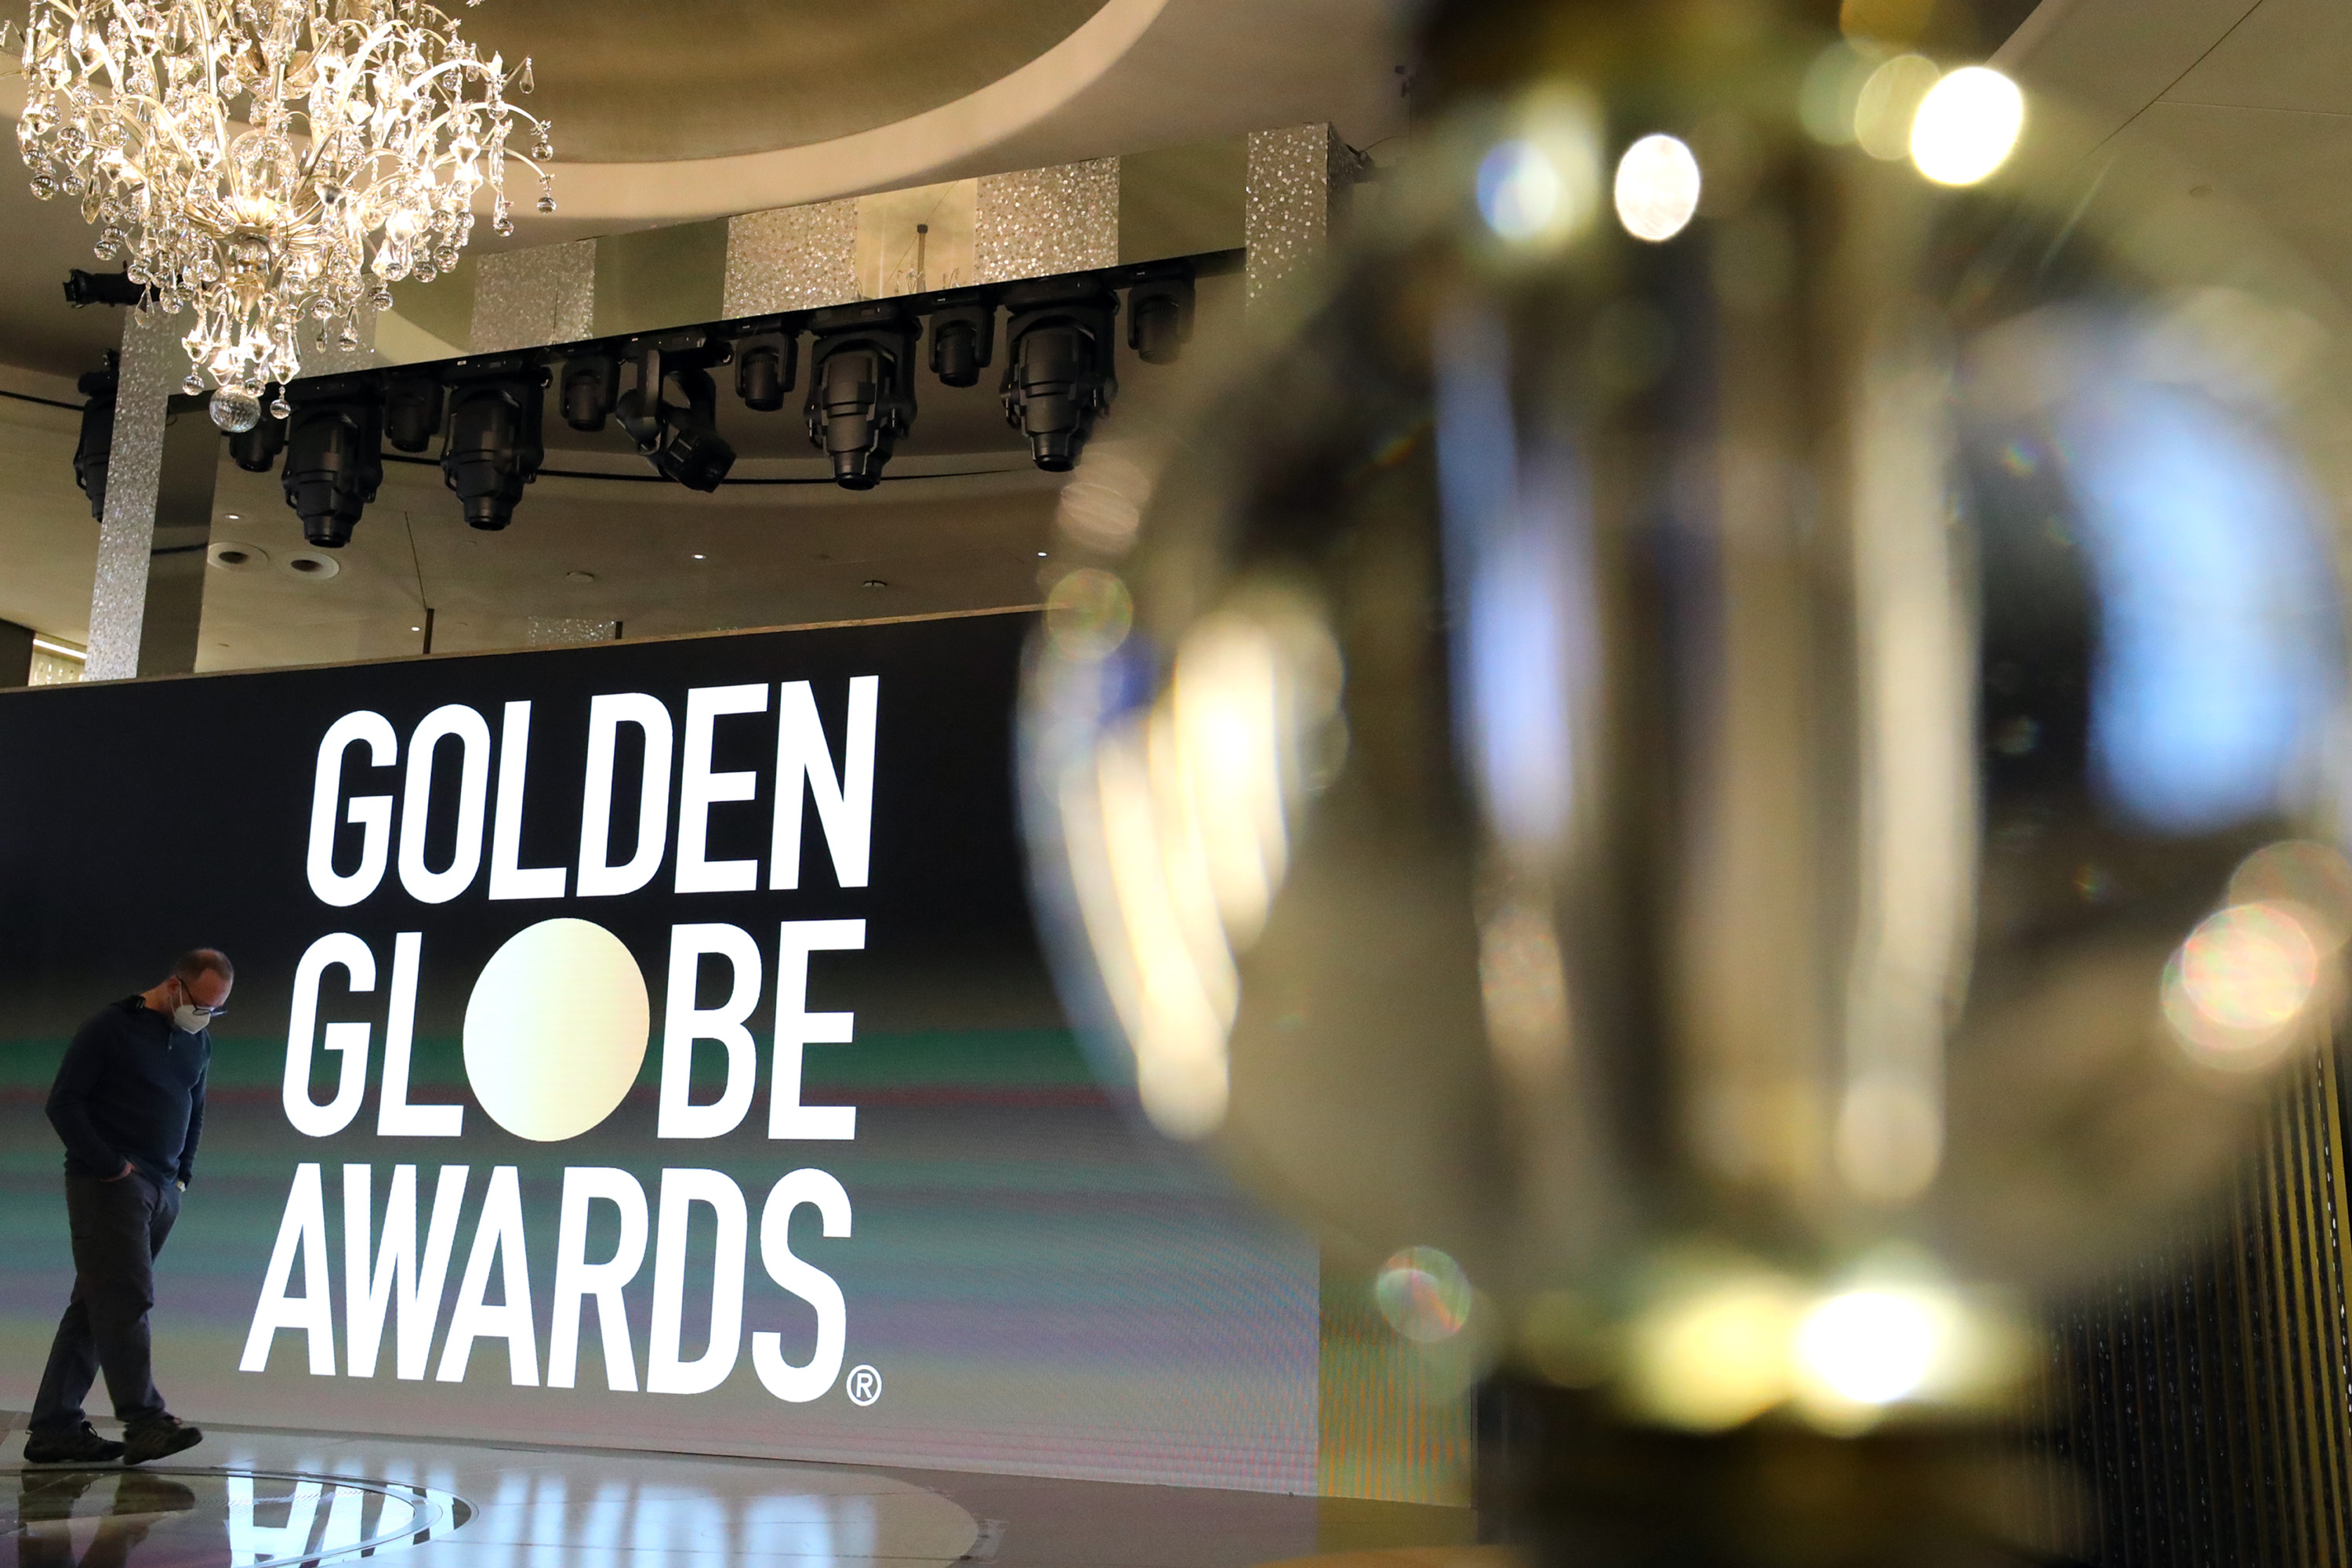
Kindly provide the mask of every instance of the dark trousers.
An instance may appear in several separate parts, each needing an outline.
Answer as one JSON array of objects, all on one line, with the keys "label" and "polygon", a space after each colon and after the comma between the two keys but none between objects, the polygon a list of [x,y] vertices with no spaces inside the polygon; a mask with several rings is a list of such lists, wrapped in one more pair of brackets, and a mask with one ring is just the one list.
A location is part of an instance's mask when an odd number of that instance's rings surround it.
[{"label": "dark trousers", "polygon": [[70,1300],[60,1321],[28,1426],[35,1435],[58,1435],[76,1430],[85,1419],[82,1402],[101,1368],[118,1416],[129,1424],[163,1414],[165,1406],[152,1382],[149,1316],[153,1304],[153,1264],[178,1216],[181,1194],[175,1183],[157,1187],[142,1173],[110,1182],[68,1173],[65,1182],[76,1280]]}]

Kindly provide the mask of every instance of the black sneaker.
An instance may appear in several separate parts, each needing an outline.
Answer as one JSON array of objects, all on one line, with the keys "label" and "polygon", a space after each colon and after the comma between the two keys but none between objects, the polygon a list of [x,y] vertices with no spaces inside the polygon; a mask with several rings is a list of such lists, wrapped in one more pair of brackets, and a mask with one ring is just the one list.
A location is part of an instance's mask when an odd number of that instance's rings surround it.
[{"label": "black sneaker", "polygon": [[140,1465],[183,1451],[203,1441],[202,1430],[164,1414],[126,1427],[126,1441],[121,1447],[121,1457],[125,1465]]},{"label": "black sneaker", "polygon": [[23,1450],[25,1461],[31,1464],[102,1464],[122,1458],[127,1445],[101,1437],[86,1420],[74,1430],[56,1435],[30,1434]]}]

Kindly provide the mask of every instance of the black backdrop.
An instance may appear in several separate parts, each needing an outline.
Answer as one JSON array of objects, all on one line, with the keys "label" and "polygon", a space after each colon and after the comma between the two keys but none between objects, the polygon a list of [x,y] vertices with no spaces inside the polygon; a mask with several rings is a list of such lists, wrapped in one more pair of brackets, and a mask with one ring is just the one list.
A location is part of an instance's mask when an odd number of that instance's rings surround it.
[{"label": "black backdrop", "polygon": [[[26,1406],[69,1279],[54,1142],[39,1104],[66,1036],[101,1004],[152,983],[183,948],[217,944],[239,964],[231,1014],[216,1030],[211,1118],[182,1229],[162,1264],[158,1381],[188,1418],[873,1460],[1286,1490],[1315,1487],[1318,1273],[1312,1243],[1141,1129],[1093,1086],[1054,1000],[1028,909],[1013,814],[1013,707],[1027,616],[1003,615],[0,693],[0,1402]],[[347,1308],[338,1185],[344,1163],[367,1163],[380,1200],[395,1163],[416,1163],[428,1204],[439,1163],[473,1170],[439,1321],[446,1327],[492,1167],[519,1170],[539,1352],[546,1352],[556,1216],[565,1167],[619,1166],[655,1194],[665,1168],[717,1168],[751,1197],[743,1353],[724,1384],[696,1396],[613,1392],[585,1318],[577,1389],[517,1386],[501,1342],[478,1342],[461,1384],[395,1378],[389,1349],[371,1383],[307,1371],[302,1334],[278,1331],[264,1372],[236,1370],[299,1166],[321,1165],[336,1332]],[[869,886],[837,887],[815,809],[804,805],[799,890],[676,894],[677,831],[646,888],[626,897],[491,901],[488,820],[478,878],[447,903],[419,904],[392,868],[373,895],[345,910],[321,903],[305,872],[319,742],[335,720],[362,708],[383,715],[400,741],[445,703],[473,707],[498,744],[506,702],[532,704],[520,864],[570,868],[576,859],[590,699],[641,691],[666,704],[682,752],[689,689],[763,682],[768,712],[719,720],[711,766],[757,771],[759,798],[710,809],[709,859],[767,857],[779,681],[808,681],[840,765],[850,679],[879,678]],[[378,1138],[375,1082],[348,1129],[319,1140],[294,1131],[280,1102],[293,969],[313,940],[348,931],[374,950],[379,987],[366,997],[322,989],[320,1018],[377,1019],[376,1068],[394,935],[423,932],[413,1100],[467,1103],[458,1037],[473,976],[518,930],[555,916],[595,921],[628,946],[651,992],[651,1039],[635,1090],[600,1127],[563,1143],[517,1139],[469,1103],[461,1139]],[[856,1013],[856,1042],[808,1048],[805,1101],[859,1107],[853,1142],[771,1142],[764,1135],[773,964],[751,1023],[764,1068],[754,1110],[730,1135],[686,1144],[654,1138],[669,927],[686,921],[737,924],[772,952],[779,920],[864,919],[866,947],[814,957],[806,1006]],[[760,1194],[803,1165],[837,1177],[856,1207],[853,1235],[827,1240],[806,1207],[791,1226],[793,1250],[838,1279],[848,1306],[846,1362],[881,1373],[881,1398],[782,1405],[754,1377],[748,1336],[771,1330],[803,1361],[814,1315],[760,1268]],[[425,863],[446,866],[457,828],[457,746],[441,746]],[[402,795],[403,766],[371,771],[362,746],[347,754],[344,795]],[[625,1293],[643,1372],[651,1261]],[[610,860],[628,858],[635,803],[618,788]],[[690,1229],[688,1275],[709,1280],[713,1236]],[[707,1306],[688,1300],[688,1350],[707,1332]],[[318,1052],[314,1100],[331,1098],[331,1054]],[[622,728],[620,777],[636,773],[635,731]],[[337,868],[356,863],[358,829],[345,826]]]}]

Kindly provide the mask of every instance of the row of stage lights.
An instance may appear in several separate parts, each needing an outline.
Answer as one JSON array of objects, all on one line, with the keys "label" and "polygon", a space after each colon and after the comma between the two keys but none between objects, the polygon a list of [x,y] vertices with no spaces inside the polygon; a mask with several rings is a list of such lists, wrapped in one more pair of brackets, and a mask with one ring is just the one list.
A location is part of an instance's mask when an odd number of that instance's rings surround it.
[{"label": "row of stage lights", "polygon": [[[299,381],[282,390],[289,413],[228,437],[232,458],[247,472],[268,472],[284,454],[282,486],[310,545],[341,548],[383,481],[382,444],[414,455],[442,440],[439,464],[471,527],[502,531],[542,465],[541,411],[550,384],[565,424],[590,434],[615,423],[661,477],[706,493],[726,481],[736,454],[717,429],[718,369],[732,366],[736,395],[753,411],[781,411],[799,379],[802,336],[810,339],[803,411],[811,444],[827,455],[835,482],[849,489],[871,489],[917,416],[918,348],[928,333],[928,369],[949,387],[972,387],[994,360],[1001,311],[1005,361],[1000,389],[1007,424],[1025,436],[1038,468],[1069,471],[1117,395],[1114,332],[1125,289],[1128,346],[1146,363],[1173,363],[1193,331],[1195,259],[1189,258],[897,300],[886,300],[560,347]],[[117,377],[110,367],[80,378],[87,403],[74,468],[101,517]]]}]

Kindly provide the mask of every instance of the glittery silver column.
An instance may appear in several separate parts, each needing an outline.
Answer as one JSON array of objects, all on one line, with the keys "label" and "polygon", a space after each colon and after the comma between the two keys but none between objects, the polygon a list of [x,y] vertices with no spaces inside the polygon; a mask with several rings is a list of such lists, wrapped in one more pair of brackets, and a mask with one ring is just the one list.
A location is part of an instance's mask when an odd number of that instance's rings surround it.
[{"label": "glittery silver column", "polygon": [[854,300],[859,297],[856,280],[856,202],[852,198],[743,214],[730,219],[722,311],[728,319],[815,308]]},{"label": "glittery silver column", "polygon": [[1118,258],[1119,161],[1116,157],[982,177],[979,182],[974,232],[974,281],[991,283],[1115,266]]},{"label": "glittery silver column", "polygon": [[482,256],[477,263],[474,311],[470,330],[469,352],[481,353],[580,341],[593,336],[596,241],[588,239]]},{"label": "glittery silver column", "polygon": [[1360,160],[1325,122],[1251,133],[1249,138],[1245,198],[1246,297],[1253,305],[1317,262],[1329,245],[1336,214],[1354,176]]},{"label": "glittery silver column", "polygon": [[168,400],[188,371],[180,320],[126,310],[105,497],[94,581],[86,679],[129,679],[137,674],[163,462]]}]

